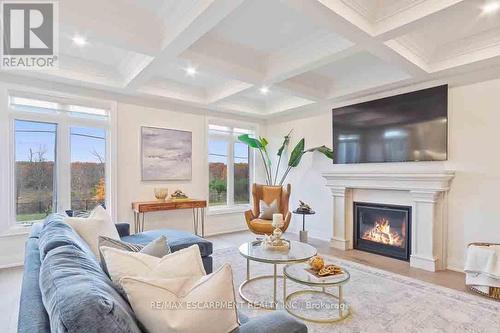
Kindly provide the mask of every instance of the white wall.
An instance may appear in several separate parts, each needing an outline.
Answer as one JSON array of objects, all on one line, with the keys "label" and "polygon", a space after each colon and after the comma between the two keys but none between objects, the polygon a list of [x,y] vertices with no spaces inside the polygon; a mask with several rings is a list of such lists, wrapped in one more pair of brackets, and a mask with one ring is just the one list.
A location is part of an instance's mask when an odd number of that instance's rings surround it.
[{"label": "white wall", "polygon": [[[191,113],[162,108],[154,108],[118,102],[116,106],[116,163],[117,167],[116,184],[116,212],[117,220],[121,222],[129,222],[133,231],[133,216],[131,205],[132,201],[142,201],[155,200],[153,191],[154,187],[167,187],[171,193],[179,188],[191,197],[203,199],[208,198],[207,126],[209,117],[205,112]],[[141,182],[140,147],[140,126],[151,126],[192,131],[193,135],[192,179],[188,181],[176,182]],[[27,237],[29,228],[12,228],[7,212],[9,191],[8,152],[9,125],[7,108],[2,108],[0,112],[0,186],[0,206],[1,210],[0,231],[0,268],[18,265],[24,261],[24,243]],[[193,232],[193,216],[191,210],[181,210],[146,214],[146,229],[172,228]],[[243,213],[237,213],[212,215],[208,214],[205,225],[205,231],[207,235],[247,229]],[[241,126],[249,126],[258,131],[260,123],[256,121],[252,122],[242,120],[237,117],[218,118],[222,120]],[[11,88],[0,84],[0,104],[7,105],[7,90]],[[15,86],[19,91],[26,88]]]},{"label": "white wall", "polygon": [[[117,109],[118,144],[117,148],[118,168],[117,174],[118,194],[118,220],[132,223],[133,219],[131,205],[132,201],[141,201],[154,200],[153,191],[155,187],[167,187],[170,194],[177,189],[181,189],[191,197],[203,199],[208,198],[207,126],[207,117],[203,115],[181,113],[169,110],[148,108],[140,106],[119,103]],[[192,180],[188,181],[153,182],[141,182],[140,137],[140,126],[149,126],[192,131],[193,138]],[[188,231],[193,231],[193,219],[191,210],[146,213],[146,224],[145,229],[172,228]],[[242,213],[232,213],[234,214],[209,215],[206,221],[205,230],[207,234],[211,234],[246,229],[246,224]],[[249,123],[254,127],[259,125],[255,123]]]},{"label": "white wall", "polygon": [[[462,270],[466,245],[474,241],[487,241],[500,243],[500,154],[498,148],[500,141],[500,80],[493,80],[470,85],[450,88],[449,93],[449,160],[445,162],[375,164],[365,165],[334,165],[320,154],[306,156],[298,169],[293,171],[288,180],[292,185],[292,208],[301,199],[311,204],[318,214],[309,218],[307,225],[310,231],[310,236],[328,239],[332,236],[332,224],[333,218],[331,194],[325,186],[325,182],[320,173],[337,168],[344,168],[345,170],[383,168],[409,168],[430,169],[437,166],[457,171],[449,196],[448,259],[448,266],[452,269]],[[302,137],[305,137],[307,147],[325,144],[332,147],[332,122],[330,109],[317,115],[291,120],[276,119],[268,122],[266,132],[274,147],[279,144],[285,134],[293,128],[292,146]],[[300,228],[299,218],[295,217],[291,228]]]}]

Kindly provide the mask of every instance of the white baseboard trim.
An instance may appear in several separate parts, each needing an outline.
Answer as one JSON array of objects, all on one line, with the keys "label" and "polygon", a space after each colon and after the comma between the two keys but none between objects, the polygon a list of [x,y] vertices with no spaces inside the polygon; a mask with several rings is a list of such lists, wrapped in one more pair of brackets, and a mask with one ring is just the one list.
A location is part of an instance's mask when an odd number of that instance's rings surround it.
[{"label": "white baseboard trim", "polygon": [[0,265],[0,270],[15,268],[19,267],[23,267],[24,265],[24,263],[20,262],[22,263],[15,263],[4,265]]},{"label": "white baseboard trim", "polygon": [[243,226],[243,227],[231,229],[220,231],[208,233],[205,233],[205,237],[215,236],[220,235],[228,234],[238,232],[244,231],[248,231],[249,230],[247,226]]}]

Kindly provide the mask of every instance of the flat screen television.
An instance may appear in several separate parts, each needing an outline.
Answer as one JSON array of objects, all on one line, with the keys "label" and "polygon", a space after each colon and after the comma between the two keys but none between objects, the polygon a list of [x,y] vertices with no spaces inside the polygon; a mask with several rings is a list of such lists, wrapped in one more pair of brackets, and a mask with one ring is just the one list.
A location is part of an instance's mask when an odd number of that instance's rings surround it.
[{"label": "flat screen television", "polygon": [[333,109],[333,145],[335,154],[334,159],[334,164],[397,162],[418,161],[442,161],[447,159],[447,107],[448,85],[436,87],[348,106]]}]

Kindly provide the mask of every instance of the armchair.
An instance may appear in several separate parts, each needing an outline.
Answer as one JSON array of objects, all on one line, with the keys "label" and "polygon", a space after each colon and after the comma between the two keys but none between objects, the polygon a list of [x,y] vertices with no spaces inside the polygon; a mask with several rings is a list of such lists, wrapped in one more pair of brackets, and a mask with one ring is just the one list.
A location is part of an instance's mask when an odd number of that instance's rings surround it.
[{"label": "armchair", "polygon": [[289,210],[289,201],[291,190],[291,186],[289,183],[286,188],[279,186],[258,185],[254,183],[252,187],[253,209],[245,212],[245,218],[249,228],[253,233],[261,235],[266,234],[272,234],[274,229],[272,225],[272,220],[259,219],[260,211],[260,200],[263,200],[267,205],[271,204],[274,200],[278,200],[278,209],[281,214],[283,214],[284,220],[284,225],[281,231],[285,232],[289,225],[291,218],[291,214]]}]

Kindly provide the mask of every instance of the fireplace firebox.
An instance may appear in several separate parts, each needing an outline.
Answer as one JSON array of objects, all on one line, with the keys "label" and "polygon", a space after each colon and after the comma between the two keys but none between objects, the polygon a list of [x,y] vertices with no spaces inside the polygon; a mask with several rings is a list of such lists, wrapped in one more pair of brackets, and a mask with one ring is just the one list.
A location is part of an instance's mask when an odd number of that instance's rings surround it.
[{"label": "fireplace firebox", "polygon": [[409,261],[410,257],[411,243],[411,207],[407,206],[374,204],[372,203],[354,202],[354,248],[361,250],[386,256],[402,260]]}]

